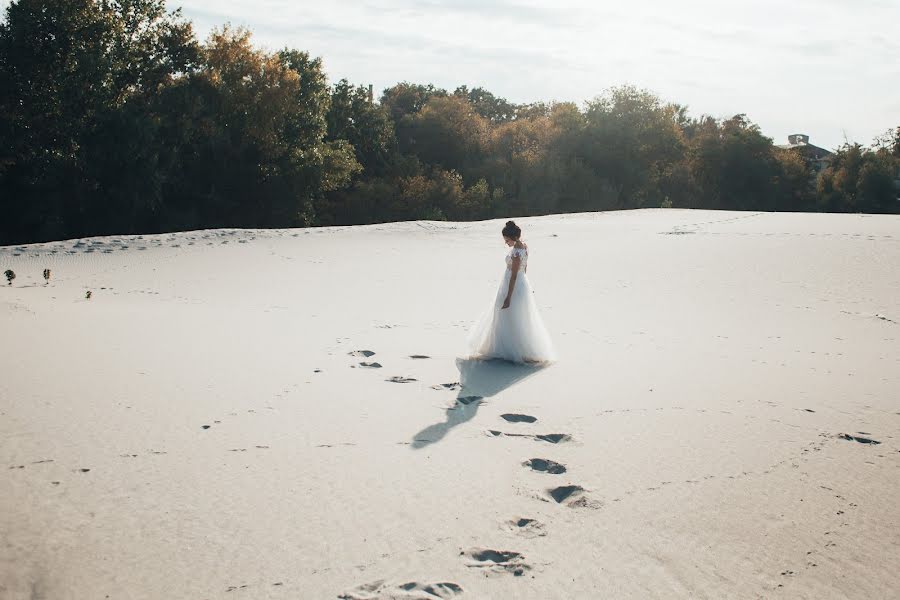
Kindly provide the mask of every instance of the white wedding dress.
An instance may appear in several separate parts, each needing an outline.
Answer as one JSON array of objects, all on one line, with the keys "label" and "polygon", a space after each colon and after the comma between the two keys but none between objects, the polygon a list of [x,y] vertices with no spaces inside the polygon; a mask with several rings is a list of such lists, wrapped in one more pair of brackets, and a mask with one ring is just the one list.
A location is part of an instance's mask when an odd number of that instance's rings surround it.
[{"label": "white wedding dress", "polygon": [[[494,302],[469,333],[468,342],[469,358],[482,359],[497,358],[518,363],[546,363],[556,360],[556,354],[551,340],[538,311],[526,272],[528,257],[527,248],[513,248],[506,257],[507,266]],[[501,308],[508,293],[513,257],[521,258],[515,285],[508,309]]]}]

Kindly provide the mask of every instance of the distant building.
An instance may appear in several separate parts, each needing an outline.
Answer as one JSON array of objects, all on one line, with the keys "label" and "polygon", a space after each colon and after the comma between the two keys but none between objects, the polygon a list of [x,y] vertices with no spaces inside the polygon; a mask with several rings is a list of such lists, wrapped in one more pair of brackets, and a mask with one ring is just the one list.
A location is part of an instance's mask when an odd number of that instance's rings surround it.
[{"label": "distant building", "polygon": [[796,151],[800,153],[812,166],[816,173],[821,171],[830,164],[832,152],[826,149],[813,145],[809,143],[809,136],[804,134],[793,134],[788,136],[789,144],[777,145],[778,148]]}]

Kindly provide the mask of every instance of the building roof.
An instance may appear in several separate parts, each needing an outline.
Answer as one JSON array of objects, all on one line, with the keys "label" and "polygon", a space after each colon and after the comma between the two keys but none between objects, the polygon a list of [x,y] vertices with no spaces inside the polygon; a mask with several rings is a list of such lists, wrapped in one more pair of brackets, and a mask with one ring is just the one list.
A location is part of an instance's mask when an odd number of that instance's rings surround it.
[{"label": "building roof", "polygon": [[793,134],[788,136],[789,144],[784,144],[776,145],[777,148],[784,149],[801,149],[808,153],[814,154],[818,157],[826,157],[832,155],[833,153],[826,149],[813,145],[808,142],[809,136],[802,134]]},{"label": "building roof", "polygon": [[832,155],[834,153],[828,150],[808,143],[802,143],[776,145],[777,148],[784,149],[804,149],[807,151],[823,157]]}]

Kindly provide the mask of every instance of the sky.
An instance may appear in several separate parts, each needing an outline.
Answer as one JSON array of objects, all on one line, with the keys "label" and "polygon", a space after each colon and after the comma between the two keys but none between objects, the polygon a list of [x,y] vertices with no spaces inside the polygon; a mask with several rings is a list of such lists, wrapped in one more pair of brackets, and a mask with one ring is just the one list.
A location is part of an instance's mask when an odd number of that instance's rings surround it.
[{"label": "sky", "polygon": [[636,0],[617,2],[564,0],[539,2],[522,0],[298,0],[168,0],[170,10],[180,6],[201,39],[225,23],[251,29],[256,44],[273,51],[290,46],[321,57],[330,80],[374,85],[377,94],[397,82],[431,83],[451,91],[460,85],[482,87],[513,102],[572,101],[580,104],[617,85],[630,84],[653,91],[663,99],[688,106],[690,114],[726,118],[743,112],[777,143],[786,143],[789,133],[806,133],[813,144],[832,149],[847,141],[869,145],[875,137],[900,124],[900,42],[896,32],[900,17],[900,0]]}]

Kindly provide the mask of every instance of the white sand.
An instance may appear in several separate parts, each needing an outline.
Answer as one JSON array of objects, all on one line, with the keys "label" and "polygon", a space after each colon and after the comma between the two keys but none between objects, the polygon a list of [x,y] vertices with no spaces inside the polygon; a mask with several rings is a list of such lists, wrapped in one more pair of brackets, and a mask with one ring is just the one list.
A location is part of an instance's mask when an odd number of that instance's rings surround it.
[{"label": "white sand", "polygon": [[[11,267],[19,277],[0,292],[0,597],[44,599],[309,598],[900,598],[900,217],[658,210],[521,219],[531,250],[529,276],[562,361],[531,376],[512,366],[455,364],[468,327],[491,300],[504,267],[500,223],[414,223],[314,230],[211,231],[0,248],[0,271]],[[538,457],[565,465],[562,475],[532,471],[522,463]],[[568,484],[585,489],[557,503],[547,491]],[[436,391],[430,387],[462,378],[468,389]],[[572,436],[557,443],[504,434]],[[506,422],[506,413],[534,416],[535,423]],[[839,438],[841,433],[879,441],[877,445]],[[371,359],[349,356],[355,350],[375,351]],[[361,369],[361,361],[378,361],[380,369]],[[485,397],[464,405],[456,395]],[[410,383],[387,382],[393,376],[416,378]],[[49,286],[40,274],[52,268]]]}]

